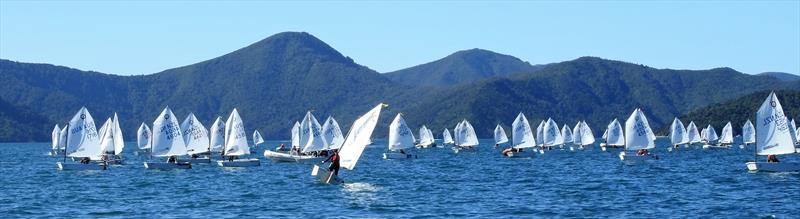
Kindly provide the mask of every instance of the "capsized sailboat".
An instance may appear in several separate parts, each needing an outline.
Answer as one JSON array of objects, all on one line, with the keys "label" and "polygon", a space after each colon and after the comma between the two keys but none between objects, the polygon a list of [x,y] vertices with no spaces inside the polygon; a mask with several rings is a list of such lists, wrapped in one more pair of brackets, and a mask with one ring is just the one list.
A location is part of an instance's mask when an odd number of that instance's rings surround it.
[{"label": "capsized sailboat", "polygon": [[[151,160],[144,162],[144,168],[149,169],[169,170],[172,169],[191,169],[191,163],[178,161],[177,157],[180,156],[187,155],[187,151],[184,139],[177,119],[169,107],[166,107],[157,118],[153,121],[153,136],[150,150]],[[166,162],[153,161],[151,157],[167,157]]]},{"label": "capsized sailboat", "polygon": [[[97,132],[93,118],[86,108],[82,107],[70,121],[66,127],[67,132],[65,138],[65,152],[62,162],[57,162],[57,165],[60,170],[105,170],[108,166],[104,163],[89,162],[89,158],[100,156],[103,152],[100,146],[100,137]],[[81,163],[67,162],[67,157],[77,158],[81,158]]]},{"label": "capsized sailboat", "polygon": [[771,155],[775,156],[779,155],[797,153],[792,140],[787,117],[785,115],[780,102],[773,91],[762,104],[756,114],[756,148],[754,156],[754,161],[746,163],[748,170],[754,172],[764,171],[765,172],[795,172],[800,171],[800,163],[782,161],[777,163],[777,157],[774,158],[773,162],[762,162],[758,161],[758,155],[767,156]]},{"label": "capsized sailboat", "polygon": [[[400,113],[399,112],[390,125],[389,128],[388,145],[387,152],[383,153],[383,159],[401,159],[416,158],[417,156],[410,153],[408,149],[414,148],[414,139],[413,132],[408,126]],[[423,126],[420,131],[421,136],[423,134],[427,135],[427,132],[423,130],[426,126]],[[421,142],[424,140],[420,140]]]},{"label": "capsized sailboat", "polygon": [[240,158],[238,157],[250,154],[249,145],[243,122],[236,108],[234,108],[227,120],[225,126],[225,144],[222,152],[222,156],[227,159],[217,161],[218,165],[224,167],[239,167],[260,166],[260,160],[255,158]]},{"label": "capsized sailboat", "polygon": [[[384,104],[380,104],[371,110],[354,121],[354,122],[339,152],[340,167],[349,170],[353,170],[361,156],[362,153],[366,146],[371,143],[371,137],[379,118],[381,109],[387,105]],[[311,175],[316,177],[320,182],[328,184],[337,184],[345,182],[340,176],[335,175],[326,168],[321,168],[317,165],[314,165]]]},{"label": "capsized sailboat", "polygon": [[632,163],[654,158],[657,159],[657,156],[649,153],[649,150],[656,148],[654,143],[655,137],[650,127],[647,119],[643,112],[638,107],[626,121],[625,130],[625,151],[620,152],[619,156],[620,160],[624,161],[627,163]]}]

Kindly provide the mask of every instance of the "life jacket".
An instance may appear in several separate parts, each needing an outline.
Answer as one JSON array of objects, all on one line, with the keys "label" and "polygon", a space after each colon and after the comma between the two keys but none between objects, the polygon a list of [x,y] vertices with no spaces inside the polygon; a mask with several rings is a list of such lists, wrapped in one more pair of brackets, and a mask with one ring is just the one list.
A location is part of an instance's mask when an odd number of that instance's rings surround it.
[{"label": "life jacket", "polygon": [[334,162],[338,161],[339,157],[339,156],[338,154],[334,154],[333,156],[332,154],[331,161]]}]

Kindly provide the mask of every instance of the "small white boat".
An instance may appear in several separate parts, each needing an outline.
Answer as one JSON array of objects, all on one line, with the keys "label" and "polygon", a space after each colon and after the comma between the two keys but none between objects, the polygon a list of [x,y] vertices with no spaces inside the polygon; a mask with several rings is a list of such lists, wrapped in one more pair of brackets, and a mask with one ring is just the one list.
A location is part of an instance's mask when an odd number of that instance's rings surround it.
[{"label": "small white boat", "polygon": [[[412,130],[408,126],[400,113],[397,114],[397,115],[389,126],[389,131],[387,152],[383,153],[383,159],[403,159],[416,158],[418,157],[405,151],[414,147],[414,138]],[[429,146],[433,141],[433,134],[423,125],[420,129],[420,143]]]},{"label": "small white boat", "polygon": [[86,164],[78,163],[67,163],[57,162],[58,169],[61,170],[106,170],[108,166],[103,163],[90,163]]},{"label": "small white boat", "polygon": [[329,184],[339,184],[344,183],[344,180],[341,178],[328,171],[328,169],[322,168],[317,165],[314,165],[312,171],[311,175],[316,176],[318,180],[320,183]]},{"label": "small white boat", "polygon": [[772,155],[793,154],[798,152],[794,146],[794,140],[790,128],[789,122],[783,111],[782,106],[773,91],[762,104],[756,114],[756,127],[755,131],[756,139],[755,160],[746,163],[747,169],[752,172],[795,172],[800,171],[800,163],[794,162],[758,162],[758,155]]},{"label": "small white boat", "polygon": [[67,132],[64,138],[64,152],[62,162],[57,162],[58,169],[63,170],[105,170],[108,166],[104,163],[67,163],[67,157],[76,158],[83,158],[100,157],[104,152],[100,144],[100,136],[97,131],[92,116],[85,107],[82,107],[70,121],[65,128]]},{"label": "small white boat", "polygon": [[632,152],[639,150],[650,150],[655,148],[655,136],[650,127],[647,119],[643,112],[637,107],[626,121],[625,130],[625,151],[620,152],[619,157],[620,160],[628,164],[632,164],[641,161],[651,159],[657,159],[657,156],[652,154],[639,155],[638,152]]},{"label": "small white boat", "polygon": [[536,141],[533,135],[531,127],[527,119],[521,111],[512,123],[512,147],[506,149],[501,152],[504,156],[511,158],[531,158],[535,156],[536,150],[532,148],[536,146]]},{"label": "small white boat", "polygon": [[[681,122],[677,117],[675,117],[671,126],[670,127],[670,137],[671,145],[674,146],[678,146],[674,148],[679,148],[679,145],[689,143],[689,137],[687,133],[687,129],[683,126],[682,120]],[[671,151],[673,150],[673,147],[669,147],[668,150]]]},{"label": "small white boat", "polygon": [[151,139],[150,156],[153,157],[165,157],[168,161],[170,157],[176,157],[175,162],[165,162],[153,161],[153,160],[144,162],[145,169],[160,170],[183,169],[191,169],[191,163],[185,162],[177,162],[177,156],[187,155],[187,151],[183,135],[178,122],[172,111],[167,106],[153,122],[153,135]]},{"label": "small white boat", "polygon": [[591,149],[595,141],[595,139],[592,131],[588,125],[585,121],[579,121],[574,127],[572,136],[573,140],[572,144],[578,145],[580,150]]},{"label": "small white boat", "polygon": [[211,162],[211,158],[207,156],[201,156],[203,157],[191,158],[180,158],[179,157],[178,162],[183,162],[195,164],[207,164]]},{"label": "small white boat", "polygon": [[620,149],[624,148],[625,142],[625,138],[622,127],[619,121],[615,117],[615,119],[611,121],[607,127],[606,131],[604,132],[603,139],[606,141],[602,143],[600,145],[602,151],[606,151],[609,149]]},{"label": "small white boat", "polygon": [[260,166],[260,159],[250,158],[248,159],[241,159],[225,160],[221,160],[217,161],[217,164],[222,167],[243,167]]},{"label": "small white boat", "polygon": [[[435,147],[435,141],[432,133],[424,124],[419,130],[419,137],[420,135],[419,143],[415,146],[418,148],[426,148]],[[411,139],[413,140],[413,133]],[[398,114],[399,118],[400,114]]]},{"label": "small white boat", "polygon": [[162,170],[183,169],[191,169],[191,163],[187,162],[174,162],[176,163],[168,162],[144,162],[144,167],[147,169],[158,170]]},{"label": "small white boat", "polygon": [[327,158],[323,156],[301,155],[295,155],[285,152],[279,152],[268,150],[264,150],[264,156],[269,159],[273,160],[275,162],[288,162],[307,163],[309,164],[314,163],[318,163]]},{"label": "small white boat", "polygon": [[473,127],[467,120],[464,120],[458,124],[454,130],[455,136],[455,146],[451,149],[453,149],[455,153],[466,152],[476,152],[476,147],[479,143]]},{"label": "small white boat", "polygon": [[450,134],[449,130],[446,128],[445,128],[442,135],[443,135],[443,145],[454,144],[454,141],[451,135]]}]

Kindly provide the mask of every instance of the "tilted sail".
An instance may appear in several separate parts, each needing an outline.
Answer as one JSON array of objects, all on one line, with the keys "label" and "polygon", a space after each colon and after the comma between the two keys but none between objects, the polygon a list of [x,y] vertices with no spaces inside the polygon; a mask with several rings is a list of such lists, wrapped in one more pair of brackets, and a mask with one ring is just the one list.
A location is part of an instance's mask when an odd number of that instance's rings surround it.
[{"label": "tilted sail", "polygon": [[52,149],[54,150],[58,149],[60,133],[61,129],[58,124],[56,124],[51,134],[52,140]]},{"label": "tilted sail", "polygon": [[537,126],[535,139],[536,145],[537,145],[541,146],[544,145],[543,139],[544,140],[543,136],[544,134],[544,126],[545,122],[543,119],[538,126]]},{"label": "tilted sail", "polygon": [[59,141],[58,148],[59,150],[63,150],[65,148],[66,144],[66,137],[68,132],[67,128],[69,127],[65,126],[64,126],[59,133]]},{"label": "tilted sail", "polygon": [[709,124],[707,128],[706,129],[706,140],[709,142],[717,141],[719,138],[715,131],[714,127]]},{"label": "tilted sail", "polygon": [[407,125],[401,114],[397,114],[397,115],[392,122],[389,127],[388,150],[397,150],[410,148],[414,147],[414,141],[413,132]]},{"label": "tilted sail", "polygon": [[790,135],[792,139],[792,142],[796,142],[798,141],[797,136],[797,127],[796,127],[794,119],[793,118],[789,124],[789,129]]},{"label": "tilted sail", "polygon": [[380,104],[354,121],[340,150],[339,154],[341,158],[340,165],[343,168],[351,170],[355,167],[365,147],[371,143],[371,136],[378,121],[381,110],[385,105],[384,104]]},{"label": "tilted sail", "polygon": [[152,133],[149,127],[143,122],[137,131],[137,147],[141,150],[145,150],[150,149],[151,143],[150,138],[152,137]]},{"label": "tilted sail", "polygon": [[256,130],[254,130],[253,134],[253,138],[254,146],[256,145],[263,144],[265,142],[262,137],[260,133]]},{"label": "tilted sail", "polygon": [[292,129],[291,130],[291,138],[292,144],[290,145],[294,148],[299,148],[300,144],[300,123],[296,121]]},{"label": "tilted sail", "polygon": [[585,121],[583,121],[579,123],[580,127],[580,135],[575,136],[574,138],[580,138],[580,142],[579,145],[590,145],[594,143],[595,139],[592,131],[588,125]]},{"label": "tilted sail", "polygon": [[630,150],[649,149],[655,148],[654,139],[650,135],[651,132],[649,124],[646,117],[642,111],[637,108],[626,121],[625,130],[625,146],[626,150]]},{"label": "tilted sail", "polygon": [[446,144],[453,144],[454,142],[452,136],[450,134],[449,130],[445,128],[443,132],[443,143]]},{"label": "tilted sail", "polygon": [[300,124],[300,143],[302,147],[302,152],[308,152],[326,150],[327,143],[322,135],[322,129],[316,118],[315,118],[309,110],[303,120]]},{"label": "tilted sail", "polygon": [[210,133],[209,151],[216,153],[222,153],[225,143],[225,121],[223,121],[221,117],[217,117],[215,121],[211,127]]},{"label": "tilted sail", "polygon": [[246,155],[250,153],[249,145],[243,122],[236,108],[234,108],[227,120],[225,126],[225,145],[223,151],[223,155],[228,156],[235,156]]},{"label": "tilted sail", "polygon": [[729,144],[733,143],[734,139],[733,138],[733,131],[731,122],[728,122],[724,127],[721,133],[721,136],[718,143]]},{"label": "tilted sail", "polygon": [[556,122],[550,118],[549,117],[543,128],[543,133],[544,137],[543,144],[546,146],[554,146],[563,144],[563,138],[561,135],[560,131]]},{"label": "tilted sail", "polygon": [[114,148],[115,155],[118,155],[122,153],[124,148],[124,139],[123,137],[122,130],[120,127],[120,122],[116,113],[114,113],[113,121],[114,125],[114,130],[113,134],[114,138]]},{"label": "tilted sail", "polygon": [[513,147],[518,148],[525,148],[532,147],[536,146],[537,142],[534,137],[531,127],[525,115],[520,112],[512,124],[512,141]]},{"label": "tilted sail", "polygon": [[98,133],[93,119],[91,115],[85,107],[82,107],[70,121],[68,125],[68,129],[66,143],[65,147],[67,155],[73,157],[94,157],[102,154],[102,149],[100,146],[100,137]]},{"label": "tilted sail", "polygon": [[625,145],[625,139],[622,127],[618,120],[616,118],[607,126],[608,134],[606,141],[606,144],[610,146],[621,146]]},{"label": "tilted sail", "polygon": [[338,123],[334,118],[329,116],[325,122],[322,127],[323,136],[328,145],[327,147],[330,149],[339,149],[344,141],[344,138]]},{"label": "tilted sail", "polygon": [[462,139],[457,142],[461,143],[457,146],[477,146],[479,143],[473,127],[472,126],[468,121],[464,120],[463,125],[463,129],[462,127],[461,132],[458,137]]},{"label": "tilted sail", "polygon": [[749,120],[747,120],[743,127],[742,132],[743,143],[748,144],[755,143],[756,137],[755,133],[755,129],[752,122]]},{"label": "tilted sail", "polygon": [[494,137],[496,144],[502,144],[508,142],[508,138],[504,130],[500,124],[498,124],[495,129],[494,132]]},{"label": "tilted sail", "polygon": [[688,139],[688,143],[693,144],[693,143],[697,143],[702,141],[702,136],[699,134],[698,129],[693,121],[691,121],[689,125],[687,127],[687,132],[686,132]]},{"label": "tilted sail", "polygon": [[153,122],[153,134],[151,150],[152,155],[161,157],[186,155],[187,151],[179,123],[171,110],[167,106]]},{"label": "tilted sail", "polygon": [[685,143],[684,140],[686,134],[684,128],[683,124],[676,116],[673,121],[670,127],[670,138],[672,145],[677,145]]},{"label": "tilted sail", "polygon": [[[564,143],[572,143],[574,140],[572,135],[572,131],[567,124],[564,124],[561,130],[561,133],[564,139]],[[604,137],[605,139],[605,134]]]},{"label": "tilted sail", "polygon": [[423,125],[419,130],[419,144],[425,146],[433,144],[434,142],[433,136],[432,136],[428,134],[427,127]]},{"label": "tilted sail", "polygon": [[777,97],[773,91],[762,104],[759,109],[756,115],[756,151],[758,155],[776,155],[794,153],[796,151],[790,135],[788,120]]},{"label": "tilted sail", "polygon": [[181,124],[181,129],[184,141],[188,154],[198,154],[202,153],[209,152],[209,136],[208,131],[196,117],[192,112],[187,117]]}]

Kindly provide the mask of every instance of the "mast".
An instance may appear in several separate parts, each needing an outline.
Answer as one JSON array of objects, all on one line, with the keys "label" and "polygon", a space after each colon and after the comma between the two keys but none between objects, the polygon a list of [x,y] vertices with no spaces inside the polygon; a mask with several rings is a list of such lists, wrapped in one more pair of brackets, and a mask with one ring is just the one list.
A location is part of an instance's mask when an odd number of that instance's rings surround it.
[{"label": "mast", "polygon": [[64,150],[63,163],[67,163],[66,162],[67,153],[66,155],[67,150],[67,146],[69,142],[68,140],[71,132],[70,131],[69,123],[66,124],[67,130],[66,138],[64,146]]}]

